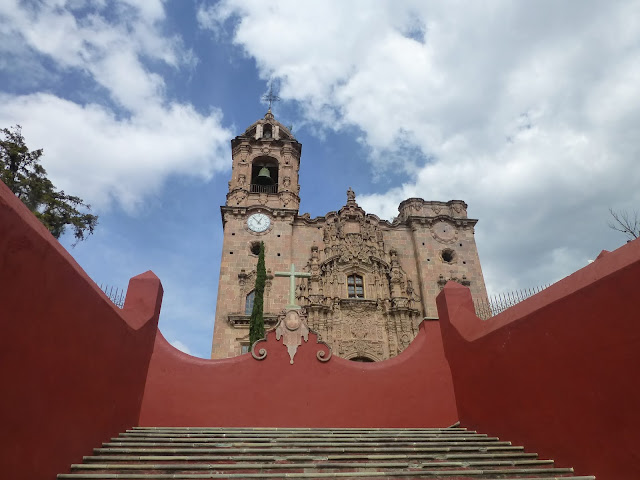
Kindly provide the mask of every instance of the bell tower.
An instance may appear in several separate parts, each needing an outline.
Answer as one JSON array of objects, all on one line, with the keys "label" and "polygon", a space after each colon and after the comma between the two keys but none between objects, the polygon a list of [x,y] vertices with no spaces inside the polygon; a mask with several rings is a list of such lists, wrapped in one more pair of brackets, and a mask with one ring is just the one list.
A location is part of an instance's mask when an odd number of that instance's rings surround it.
[{"label": "bell tower", "polygon": [[298,212],[300,201],[299,173],[301,146],[288,128],[276,120],[270,108],[263,118],[259,119],[231,141],[232,155],[232,172],[225,204],[221,208],[224,235],[212,350],[212,358],[225,358],[246,352],[249,346],[249,320],[253,304],[253,291],[255,283],[255,272],[260,241],[264,242],[267,279],[264,297],[264,311],[265,325],[268,329],[277,322],[276,314],[287,301],[286,285],[275,285],[272,290],[272,271],[289,269],[293,247],[293,224]]},{"label": "bell tower", "polygon": [[253,124],[241,135],[232,140],[232,176],[226,203],[226,207],[240,207],[259,206],[280,209],[298,210],[300,201],[298,176],[301,151],[301,144],[296,141],[289,129],[276,120],[269,109],[264,117]]}]

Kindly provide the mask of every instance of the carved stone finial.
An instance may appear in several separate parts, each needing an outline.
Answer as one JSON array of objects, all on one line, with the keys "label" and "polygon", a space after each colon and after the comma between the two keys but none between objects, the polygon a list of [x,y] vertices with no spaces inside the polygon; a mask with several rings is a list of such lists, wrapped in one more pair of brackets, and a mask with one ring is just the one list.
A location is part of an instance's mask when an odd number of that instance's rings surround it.
[{"label": "carved stone finial", "polygon": [[354,204],[355,204],[355,192],[353,191],[351,187],[349,187],[349,189],[347,191],[347,205]]}]

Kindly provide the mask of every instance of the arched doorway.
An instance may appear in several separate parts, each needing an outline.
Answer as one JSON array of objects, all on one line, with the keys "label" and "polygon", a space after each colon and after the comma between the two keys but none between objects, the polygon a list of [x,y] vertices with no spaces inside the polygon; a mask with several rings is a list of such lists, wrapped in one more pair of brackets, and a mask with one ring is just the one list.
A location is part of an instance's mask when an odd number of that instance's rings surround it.
[{"label": "arched doorway", "polygon": [[349,359],[350,361],[359,362],[374,362],[374,360],[368,357],[364,356],[357,356]]}]

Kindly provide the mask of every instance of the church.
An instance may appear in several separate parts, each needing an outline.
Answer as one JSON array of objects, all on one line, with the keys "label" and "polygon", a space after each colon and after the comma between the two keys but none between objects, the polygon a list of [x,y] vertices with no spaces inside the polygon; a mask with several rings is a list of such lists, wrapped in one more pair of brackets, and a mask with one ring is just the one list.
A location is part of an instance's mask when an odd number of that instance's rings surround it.
[{"label": "church", "polygon": [[212,359],[232,357],[249,351],[249,320],[253,305],[256,268],[260,242],[264,242],[267,278],[264,296],[265,328],[273,328],[283,314],[288,297],[287,281],[273,279],[276,271],[289,271],[291,265],[306,276],[296,279],[296,301],[308,326],[331,346],[334,355],[357,361],[381,361],[395,356],[407,348],[417,334],[420,323],[426,318],[437,318],[435,298],[450,279],[470,288],[474,300],[486,300],[487,295],[474,237],[475,219],[467,218],[467,204],[459,199],[444,202],[410,198],[400,203],[397,217],[391,222],[365,212],[357,203],[355,193],[349,188],[346,194],[346,203],[337,210],[315,218],[299,213],[301,191],[299,181],[302,147],[288,128],[277,121],[269,108],[265,116],[232,140],[232,173],[225,205],[221,207],[224,236],[212,350]]},{"label": "church", "polygon": [[[164,292],[161,280],[150,270],[130,279],[123,308],[114,304],[13,192],[0,181],[0,381],[4,388],[0,401],[0,418],[5,440],[0,451],[0,472],[11,480],[126,478],[428,478],[620,480],[640,478],[640,414],[640,385],[633,367],[640,364],[640,327],[637,304],[640,269],[640,238],[610,252],[603,250],[592,263],[485,321],[475,315],[474,300],[486,295],[472,233],[475,221],[466,217],[466,206],[462,201],[435,202],[409,198],[400,204],[398,219],[388,222],[362,211],[351,189],[340,209],[316,218],[298,214],[300,143],[269,113],[232,142],[233,172],[223,216],[224,240],[214,352],[225,359],[195,358],[171,346],[158,327]],[[265,311],[276,325],[244,355],[257,242],[266,244],[266,267],[271,270]]]}]

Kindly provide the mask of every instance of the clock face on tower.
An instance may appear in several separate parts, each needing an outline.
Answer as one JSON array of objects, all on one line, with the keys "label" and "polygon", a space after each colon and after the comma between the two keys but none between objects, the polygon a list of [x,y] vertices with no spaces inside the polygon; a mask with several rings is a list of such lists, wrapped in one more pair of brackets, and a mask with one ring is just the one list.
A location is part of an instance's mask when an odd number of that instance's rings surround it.
[{"label": "clock face on tower", "polygon": [[253,232],[260,233],[265,231],[269,228],[271,220],[268,216],[262,213],[256,213],[248,217],[247,224],[249,230]]}]

